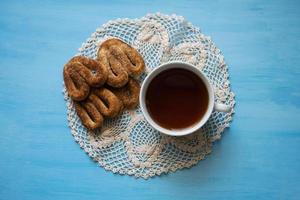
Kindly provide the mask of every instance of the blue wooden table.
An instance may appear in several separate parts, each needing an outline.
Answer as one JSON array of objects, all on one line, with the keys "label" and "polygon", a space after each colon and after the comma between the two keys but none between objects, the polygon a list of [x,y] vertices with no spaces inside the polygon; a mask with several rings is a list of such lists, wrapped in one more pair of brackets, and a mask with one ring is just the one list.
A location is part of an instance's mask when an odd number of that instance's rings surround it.
[{"label": "blue wooden table", "polygon": [[[300,1],[287,0],[262,1],[258,0],[237,1],[178,1],[163,2],[153,1],[75,1],[71,2],[51,1],[0,1],[0,189],[0,199],[44,199],[130,199],[134,200],[153,199],[300,199],[300,12]],[[62,94],[62,68],[64,63],[75,54],[83,41],[100,25],[111,19],[126,17],[131,18],[141,17],[149,12],[158,12],[169,14],[175,13],[184,16],[206,34],[211,36],[224,55],[230,69],[232,87],[236,95],[236,113],[231,127],[225,131],[222,140],[215,143],[212,153],[195,167],[148,180],[136,179],[132,177],[116,175],[101,168],[88,157],[74,140],[67,125],[65,104]]]}]

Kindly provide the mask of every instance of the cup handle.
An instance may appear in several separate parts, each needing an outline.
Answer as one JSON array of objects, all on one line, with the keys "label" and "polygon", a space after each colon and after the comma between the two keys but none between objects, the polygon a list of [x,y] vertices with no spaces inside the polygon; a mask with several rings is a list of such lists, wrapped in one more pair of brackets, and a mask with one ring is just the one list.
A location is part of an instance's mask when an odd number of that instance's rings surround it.
[{"label": "cup handle", "polygon": [[223,104],[219,103],[214,103],[214,110],[221,112],[226,112],[227,113],[231,111],[231,107],[228,105]]}]

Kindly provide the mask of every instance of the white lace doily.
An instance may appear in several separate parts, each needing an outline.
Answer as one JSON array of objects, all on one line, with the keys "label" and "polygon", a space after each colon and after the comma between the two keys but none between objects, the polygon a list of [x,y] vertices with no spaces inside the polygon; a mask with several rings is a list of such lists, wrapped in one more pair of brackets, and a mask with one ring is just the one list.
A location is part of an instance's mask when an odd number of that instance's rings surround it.
[{"label": "white lace doily", "polygon": [[[75,111],[74,106],[64,87],[63,91],[67,106],[67,115],[72,134],[81,147],[86,153],[103,167],[115,173],[132,175],[139,177],[147,178],[164,173],[190,167],[203,159],[211,150],[212,146],[212,142],[220,138],[223,131],[229,124],[232,119],[233,111],[229,113],[214,112],[203,128],[197,132],[185,137],[174,137],[163,135],[153,129],[145,120],[139,107],[134,110],[126,111],[120,116],[111,120],[106,120],[102,129],[96,133],[90,132],[83,126]],[[151,14],[139,19],[118,19],[107,23],[96,30],[86,42],[82,44],[78,54],[92,58],[96,58],[96,55],[99,44],[108,38],[113,37],[119,38],[136,48],[143,57],[146,65],[146,72],[140,77],[139,81],[142,82],[146,75],[154,68],[167,61],[176,60],[188,62],[196,66],[205,73],[214,87],[215,91],[216,100],[231,106],[233,108],[235,103],[234,99],[234,95],[230,88],[228,70],[220,51],[211,40],[210,38],[202,34],[200,30],[184,19],[183,17],[174,15],[171,16],[158,13],[156,14]]]}]

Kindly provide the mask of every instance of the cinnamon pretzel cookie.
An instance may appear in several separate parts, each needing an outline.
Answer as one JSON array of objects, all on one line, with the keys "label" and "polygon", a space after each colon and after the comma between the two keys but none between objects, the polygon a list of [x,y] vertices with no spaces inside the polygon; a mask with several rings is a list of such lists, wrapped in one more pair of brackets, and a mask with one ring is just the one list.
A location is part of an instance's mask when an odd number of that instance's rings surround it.
[{"label": "cinnamon pretzel cookie", "polygon": [[108,71],[108,75],[107,84],[110,86],[119,88],[125,85],[128,81],[128,76],[135,77],[140,75],[144,71],[145,65],[142,56],[133,48],[119,39],[109,39],[101,44],[97,54],[97,58],[101,63],[107,67]]},{"label": "cinnamon pretzel cookie", "polygon": [[103,88],[94,88],[90,93],[87,99],[83,101],[79,102],[74,102],[76,111],[82,122],[85,126],[86,127],[91,130],[94,130],[102,126],[103,121],[106,116],[108,118],[115,117],[123,110],[123,106],[122,103],[117,96],[112,93],[111,91],[106,88],[102,87]]},{"label": "cinnamon pretzel cookie", "polygon": [[90,86],[94,87],[98,87],[103,85],[107,81],[108,72],[107,68],[99,62],[95,60],[82,56],[76,56],[71,59],[67,64],[65,64],[63,72],[65,85],[69,95],[73,100],[78,101],[84,100],[88,95],[90,90]]},{"label": "cinnamon pretzel cookie", "polygon": [[138,105],[139,99],[140,86],[138,82],[134,79],[130,77],[128,82],[124,87],[120,88],[111,88],[111,90],[122,102],[125,108],[130,109],[132,109]]},{"label": "cinnamon pretzel cookie", "polygon": [[111,117],[116,117],[123,109],[123,105],[121,101],[113,92],[108,89],[103,87],[104,88],[94,89],[93,89],[91,93],[88,97],[88,98],[96,107],[104,117],[113,118]]},{"label": "cinnamon pretzel cookie", "polygon": [[76,111],[83,124],[87,129],[94,130],[102,126],[104,118],[103,118],[102,114],[101,114],[93,103],[88,101],[83,101],[81,102],[74,102]]}]

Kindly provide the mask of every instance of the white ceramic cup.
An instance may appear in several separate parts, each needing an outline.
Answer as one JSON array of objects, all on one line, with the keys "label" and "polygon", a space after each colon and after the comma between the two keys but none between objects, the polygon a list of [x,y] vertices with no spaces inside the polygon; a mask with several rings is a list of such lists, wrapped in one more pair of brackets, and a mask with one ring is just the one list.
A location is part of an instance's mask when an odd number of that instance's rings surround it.
[{"label": "white ceramic cup", "polygon": [[[216,103],[215,100],[213,88],[209,82],[207,78],[199,69],[192,65],[187,63],[175,61],[176,62],[169,62],[161,65],[150,72],[143,82],[140,92],[139,100],[140,106],[145,118],[151,126],[160,132],[168,135],[175,136],[181,136],[190,134],[201,128],[207,121],[211,115],[213,110],[224,112],[228,112],[232,109],[230,106],[223,104]],[[150,82],[159,74],[164,71],[173,68],[177,68],[189,70],[201,78],[207,89],[209,98],[207,111],[204,115],[198,122],[191,126],[181,129],[174,129],[170,130],[163,127],[156,123],[151,117],[147,109],[146,104],[145,96]]]}]

